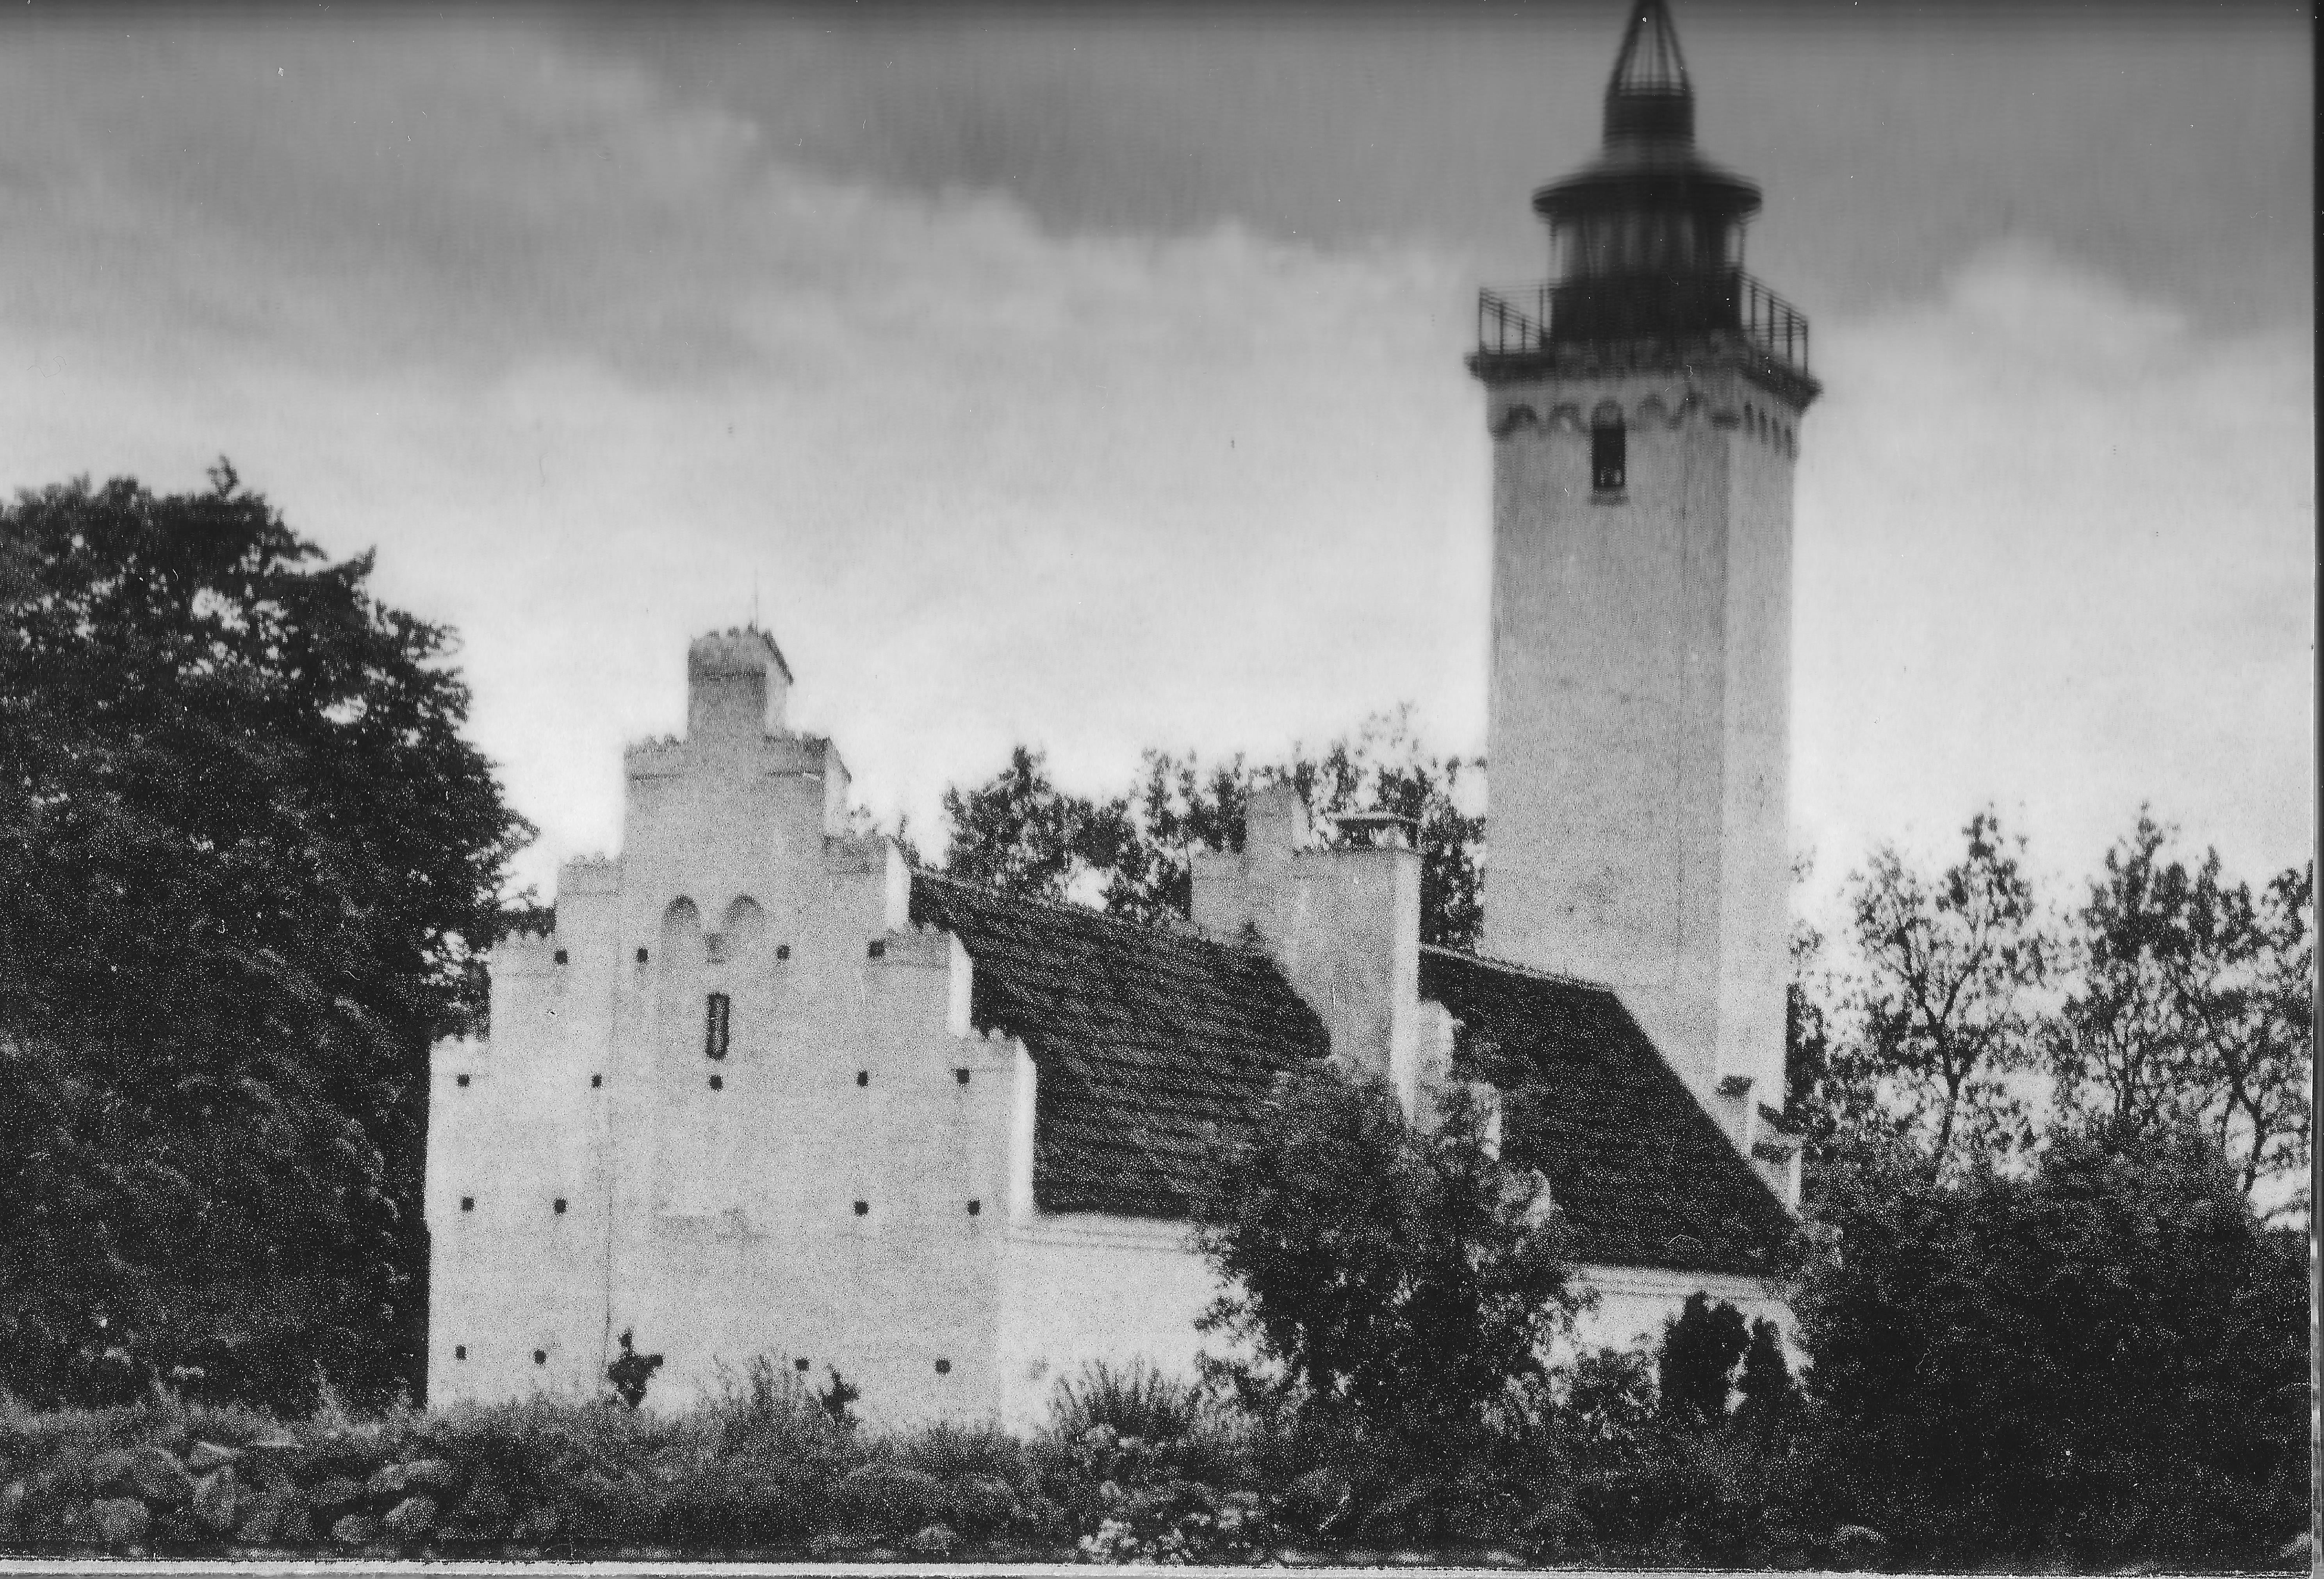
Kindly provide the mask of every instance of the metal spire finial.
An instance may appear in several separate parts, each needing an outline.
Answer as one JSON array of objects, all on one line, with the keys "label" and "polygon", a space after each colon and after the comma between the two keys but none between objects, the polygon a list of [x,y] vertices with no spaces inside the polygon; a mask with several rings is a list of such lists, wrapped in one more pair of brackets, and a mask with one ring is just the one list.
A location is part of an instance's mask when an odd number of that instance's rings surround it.
[{"label": "metal spire finial", "polygon": [[1607,141],[1633,137],[1692,143],[1693,129],[1693,102],[1683,59],[1665,0],[1636,0],[1607,89],[1604,129]]}]

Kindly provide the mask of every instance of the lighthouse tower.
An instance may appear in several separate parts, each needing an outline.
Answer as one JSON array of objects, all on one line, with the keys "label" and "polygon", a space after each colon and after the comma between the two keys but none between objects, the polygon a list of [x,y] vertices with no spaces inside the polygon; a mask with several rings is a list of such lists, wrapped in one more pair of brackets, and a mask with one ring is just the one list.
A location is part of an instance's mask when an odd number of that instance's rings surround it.
[{"label": "lighthouse tower", "polygon": [[1697,1096],[1748,1153],[1764,1105],[1782,1106],[1787,958],[1787,750],[1793,476],[1800,417],[1816,394],[1804,319],[1742,270],[1743,229],[1760,204],[1757,187],[1696,152],[1693,94],[1663,0],[1637,0],[1605,97],[1603,148],[1592,163],[1535,192],[1554,260],[1549,283],[1480,294],[1479,344],[1468,365],[1485,387],[1495,457],[1489,742],[1489,852],[1483,894],[1486,954],[1611,986]]}]

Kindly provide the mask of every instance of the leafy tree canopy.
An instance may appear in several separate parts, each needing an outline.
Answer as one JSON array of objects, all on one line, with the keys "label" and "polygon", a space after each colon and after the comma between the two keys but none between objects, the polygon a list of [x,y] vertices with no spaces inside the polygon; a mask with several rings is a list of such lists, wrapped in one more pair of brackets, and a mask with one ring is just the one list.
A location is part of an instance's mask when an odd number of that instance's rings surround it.
[{"label": "leafy tree canopy", "polygon": [[1190,915],[1193,852],[1240,850],[1245,808],[1252,789],[1273,781],[1296,784],[1315,815],[1384,811],[1413,820],[1421,857],[1422,941],[1462,949],[1474,946],[1480,921],[1479,892],[1484,817],[1464,808],[1463,777],[1482,768],[1480,760],[1434,756],[1420,746],[1402,710],[1370,720],[1361,730],[1314,754],[1297,750],[1277,763],[1253,763],[1239,755],[1218,764],[1148,751],[1135,781],[1120,795],[1099,800],[1058,790],[1040,753],[1019,745],[1003,771],[979,787],[948,790],[944,801],[946,872],[1005,891],[1093,903],[1116,915],[1154,922]]},{"label": "leafy tree canopy", "polygon": [[2283,870],[2260,888],[2227,877],[2216,850],[2190,862],[2173,851],[2174,831],[2145,812],[2109,852],[2079,909],[2059,917],[2042,902],[2024,870],[2023,842],[2005,836],[1989,810],[1967,825],[1962,857],[1932,879],[1886,848],[1849,884],[1847,930],[1832,961],[1824,938],[1804,924],[1794,928],[1789,1004],[1787,1113],[1809,1136],[1810,1194],[1823,1175],[1880,1159],[1943,1177],[1991,1162],[2021,1167],[2041,1138],[2077,1132],[2130,1143],[2189,1128],[2209,1138],[2245,1194],[2271,1215],[2292,1220],[2306,1212],[2314,974],[2312,865]]},{"label": "leafy tree canopy", "polygon": [[1874,1163],[1837,1177],[1814,1212],[1822,1247],[1796,1297],[1823,1472],[1811,1479],[1826,1514],[1872,1524],[1920,1562],[2064,1554],[2080,1566],[2117,1560],[2125,1553],[2207,1557],[2271,1551],[2306,1519],[2306,1252],[2298,1236],[2264,1227],[2204,1136],[2179,1131],[2156,1135],[2060,1135],[2019,1174],[1980,1166],[1941,1182],[1920,1169]]},{"label": "leafy tree canopy", "polygon": [[1540,1178],[1505,1163],[1488,1141],[1489,1113],[1462,1087],[1445,1093],[1430,1128],[1410,1123],[1386,1086],[1326,1061],[1284,1077],[1266,1111],[1240,1141],[1221,1149],[1213,1185],[1196,1210],[1196,1242],[1227,1288],[1199,1325],[1232,1340],[1242,1358],[1213,1364],[1248,1403],[1351,1433],[1437,1489],[1419,1500],[1439,1507],[1454,1495],[1471,1445],[1528,1416],[1546,1379],[1545,1353],[1583,1303],[1564,1260],[1564,1233]]},{"label": "leafy tree canopy", "polygon": [[2260,891],[2224,877],[2216,849],[2191,866],[2171,852],[2172,831],[2143,812],[2134,831],[2109,851],[2069,941],[2072,983],[2043,1042],[2067,1120],[2112,1133],[2160,1134],[2184,1124],[2206,1133],[2229,1161],[2246,1196],[2268,1190],[2273,1206],[2294,1209],[2303,1196],[2311,1120],[2309,1090],[2313,1003],[2312,867],[2283,871]]},{"label": "leafy tree canopy", "polygon": [[87,1349],[120,1346],[148,1365],[198,1364],[255,1399],[294,1404],[318,1369],[355,1392],[387,1390],[410,1373],[420,1330],[424,1243],[420,1218],[428,1045],[477,1008],[470,946],[491,934],[506,861],[530,832],[504,805],[488,763],[461,736],[468,694],[449,664],[451,635],[371,596],[368,555],[333,564],[221,465],[208,492],[161,497],[126,479],[23,494],[0,514],[0,1051],[11,1099],[0,1108],[0,1385],[35,1398],[69,1394]]}]

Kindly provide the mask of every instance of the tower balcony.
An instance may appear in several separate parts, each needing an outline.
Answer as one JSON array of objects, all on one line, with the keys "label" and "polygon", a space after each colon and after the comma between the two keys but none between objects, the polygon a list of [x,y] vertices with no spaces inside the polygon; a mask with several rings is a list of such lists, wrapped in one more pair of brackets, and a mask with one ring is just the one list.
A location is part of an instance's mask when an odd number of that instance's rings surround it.
[{"label": "tower balcony", "polygon": [[1606,352],[1674,351],[1689,343],[1730,340],[1803,405],[1819,389],[1810,371],[1810,329],[1806,316],[1738,267],[1690,272],[1588,276],[1514,288],[1480,290],[1476,349],[1469,363],[1480,378],[1521,377]]}]

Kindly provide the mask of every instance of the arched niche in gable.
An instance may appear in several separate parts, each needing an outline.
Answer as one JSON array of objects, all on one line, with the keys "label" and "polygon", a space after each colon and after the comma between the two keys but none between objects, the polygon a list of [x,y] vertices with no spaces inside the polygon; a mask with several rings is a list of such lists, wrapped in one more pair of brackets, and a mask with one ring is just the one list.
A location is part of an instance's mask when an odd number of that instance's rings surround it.
[{"label": "arched niche in gable", "polygon": [[681,897],[673,900],[666,909],[662,919],[657,960],[665,975],[697,967],[702,958],[702,925],[699,909],[689,898]]},{"label": "arched niche in gable", "polygon": [[761,956],[766,939],[768,925],[764,910],[752,896],[742,895],[733,900],[727,907],[721,922],[718,935],[723,941],[724,956],[729,960],[755,963]]}]

